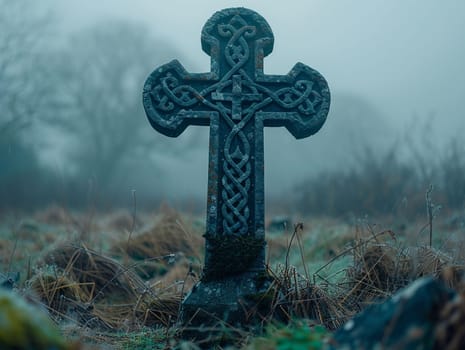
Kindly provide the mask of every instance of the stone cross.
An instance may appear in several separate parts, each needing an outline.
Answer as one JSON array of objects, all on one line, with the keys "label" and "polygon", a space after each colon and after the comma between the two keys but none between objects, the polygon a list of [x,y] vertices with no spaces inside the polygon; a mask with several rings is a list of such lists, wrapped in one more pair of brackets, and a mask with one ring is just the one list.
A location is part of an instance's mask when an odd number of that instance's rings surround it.
[{"label": "stone cross", "polygon": [[[298,62],[287,75],[266,75],[263,70],[263,58],[271,53],[274,41],[273,33],[265,19],[255,12],[244,8],[230,8],[215,13],[204,25],[201,36],[202,50],[211,57],[211,71],[206,73],[188,73],[176,59],[155,69],[146,81],[143,92],[143,102],[146,113],[153,128],[167,136],[178,137],[188,125],[202,125],[210,127],[210,137],[205,264],[201,280],[183,303],[183,317],[185,322],[197,325],[204,323],[208,317],[194,322],[193,317],[200,310],[226,321],[239,324],[244,321],[243,310],[247,297],[267,288],[270,284],[262,282],[265,271],[264,182],[263,127],[285,127],[298,139],[307,137],[317,132],[325,122],[330,103],[330,92],[325,80],[316,70]],[[299,42],[299,46],[308,44]]]}]

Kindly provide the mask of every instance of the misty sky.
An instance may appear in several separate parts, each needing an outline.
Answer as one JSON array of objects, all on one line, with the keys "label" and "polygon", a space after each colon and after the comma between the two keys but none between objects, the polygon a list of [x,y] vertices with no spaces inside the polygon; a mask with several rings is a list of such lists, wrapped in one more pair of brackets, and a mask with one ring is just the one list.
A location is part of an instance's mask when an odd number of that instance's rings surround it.
[{"label": "misty sky", "polygon": [[[412,127],[411,119],[415,117],[421,120],[433,116],[434,138],[440,142],[465,131],[465,120],[463,115],[465,94],[465,0],[428,0],[292,1],[238,1],[172,0],[168,1],[142,0],[91,0],[67,1],[49,0],[65,33],[75,31],[107,18],[125,19],[145,23],[154,35],[171,42],[187,60],[184,64],[189,71],[209,71],[209,58],[200,49],[200,31],[205,22],[215,11],[228,7],[244,6],[259,12],[269,23],[275,35],[274,51],[265,61],[265,73],[286,74],[298,60],[310,66],[325,76],[332,92],[333,106],[337,106],[339,96],[354,96],[368,103],[384,120],[350,120],[357,126],[373,125],[369,132],[374,139],[389,138],[393,140],[396,135],[405,133],[407,126]],[[312,172],[312,168],[300,164],[328,166],[348,156],[346,145],[338,143],[338,138],[326,139],[344,125],[344,114],[340,109],[337,116],[330,113],[327,123],[317,135],[308,139],[296,141],[284,130],[265,131],[266,149],[266,171],[267,191],[284,190],[286,181],[297,180]],[[206,168],[198,171],[199,163],[184,166],[183,170],[192,173],[192,183],[186,181],[186,190],[201,181],[201,186],[194,186],[200,193],[206,188],[207,148],[198,153],[200,161]],[[329,142],[334,146],[325,157]],[[324,156],[315,159],[316,153]]]},{"label": "misty sky", "polygon": [[57,12],[62,15],[63,25],[72,28],[88,25],[104,17],[115,17],[144,22],[156,35],[173,42],[192,64],[186,64],[188,69],[209,70],[209,58],[200,50],[200,32],[203,25],[214,12],[226,7],[243,6],[255,10],[264,16],[272,27],[275,37],[275,47],[273,52],[266,60],[265,70],[271,73],[285,73],[299,60],[324,73],[333,91],[348,91],[365,96],[382,109],[392,111],[402,119],[407,115],[432,112],[448,114],[454,124],[459,122],[461,103],[464,98],[465,71],[463,67],[465,60],[465,2],[461,0],[429,0],[387,1],[375,0],[353,1],[231,1],[191,1],[185,0],[155,1],[89,0],[71,1],[57,1]]}]

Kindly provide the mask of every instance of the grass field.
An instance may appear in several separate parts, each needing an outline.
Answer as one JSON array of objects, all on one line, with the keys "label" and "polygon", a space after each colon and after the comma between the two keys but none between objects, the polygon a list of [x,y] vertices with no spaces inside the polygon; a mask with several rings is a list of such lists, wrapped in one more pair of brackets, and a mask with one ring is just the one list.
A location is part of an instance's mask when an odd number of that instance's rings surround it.
[{"label": "grass field", "polygon": [[[74,339],[84,348],[109,349],[142,349],[197,348],[195,344],[184,342],[177,338],[177,323],[181,300],[199,278],[203,259],[203,218],[179,213],[165,205],[153,213],[133,213],[122,211],[106,214],[91,212],[71,212],[59,207],[51,207],[30,215],[6,214],[1,218],[0,239],[1,272],[20,272],[20,278],[16,284],[16,291],[30,301],[45,308],[67,339]],[[386,298],[420,276],[431,275],[442,277],[453,288],[465,293],[459,277],[465,268],[465,221],[462,213],[451,214],[398,226],[392,219],[370,223],[369,219],[339,220],[328,218],[294,218],[294,224],[267,233],[267,260],[269,273],[274,277],[272,311],[263,321],[263,334],[256,334],[225,327],[235,341],[234,348],[273,349],[279,344],[302,344],[303,348],[321,348],[326,338],[352,316],[370,304]]]}]

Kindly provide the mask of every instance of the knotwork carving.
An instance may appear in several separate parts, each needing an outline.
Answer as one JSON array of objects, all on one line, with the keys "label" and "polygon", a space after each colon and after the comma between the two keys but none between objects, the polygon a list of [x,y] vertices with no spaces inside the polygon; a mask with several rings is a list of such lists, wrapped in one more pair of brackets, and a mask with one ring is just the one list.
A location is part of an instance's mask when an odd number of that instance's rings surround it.
[{"label": "knotwork carving", "polygon": [[[241,16],[237,15],[232,18],[228,24],[222,24],[218,25],[218,33],[221,37],[230,38],[227,43],[225,53],[225,57],[227,62],[232,68],[229,74],[226,74],[225,77],[230,76],[236,72],[238,68],[244,65],[249,59],[250,55],[250,51],[247,39],[253,39],[256,33],[256,27],[248,24]],[[235,28],[238,24],[239,28]]]},{"label": "knotwork carving", "polygon": [[202,73],[188,73],[178,61],[174,60],[155,69],[146,80],[143,93],[143,104],[150,123],[154,129],[170,137],[177,137],[190,125],[209,126],[210,135],[207,212],[205,240],[205,263],[200,283],[196,286],[182,304],[181,319],[187,328],[208,326],[220,318],[231,325],[250,324],[249,313],[243,311],[256,306],[250,295],[266,294],[272,281],[266,277],[265,261],[264,188],[264,139],[263,128],[268,127],[285,127],[295,138],[304,138],[315,134],[323,125],[329,110],[330,94],[326,81],[318,72],[299,62],[286,75],[268,75],[263,72],[263,59],[273,51],[274,37],[271,28],[262,16],[251,10],[240,7],[218,11],[205,23],[201,35],[202,50],[212,59],[210,71]]},{"label": "knotwork carving", "polygon": [[[262,167],[263,155],[256,156],[256,145],[263,143],[262,131],[255,129],[265,126],[286,126],[294,136],[299,138],[308,136],[316,132],[324,122],[329,108],[329,92],[325,79],[311,68],[299,63],[285,76],[267,76],[263,74],[262,59],[272,51],[273,35],[266,21],[259,15],[244,9],[232,9],[216,13],[205,25],[202,32],[202,47],[212,58],[212,74],[188,74],[179,62],[174,61],[155,70],[147,81],[144,90],[144,104],[151,123],[158,130],[170,136],[178,136],[188,124],[209,125],[214,111],[219,131],[215,131],[214,137],[222,139],[216,143],[221,148],[214,157],[221,164],[213,165],[215,182],[209,196],[210,209],[209,229],[212,234],[221,233],[232,235],[252,234],[259,228],[254,221],[260,217],[263,207],[256,207],[255,197],[251,197],[251,191],[256,191],[257,165]],[[263,191],[263,184],[258,184],[259,191]]]},{"label": "knotwork carving", "polygon": [[174,110],[177,104],[176,108],[193,106],[198,102],[198,98],[195,96],[199,96],[198,92],[195,89],[188,85],[179,85],[179,80],[169,71],[164,77],[160,78],[161,83],[153,88],[151,92],[153,106],[163,112],[169,112]]}]

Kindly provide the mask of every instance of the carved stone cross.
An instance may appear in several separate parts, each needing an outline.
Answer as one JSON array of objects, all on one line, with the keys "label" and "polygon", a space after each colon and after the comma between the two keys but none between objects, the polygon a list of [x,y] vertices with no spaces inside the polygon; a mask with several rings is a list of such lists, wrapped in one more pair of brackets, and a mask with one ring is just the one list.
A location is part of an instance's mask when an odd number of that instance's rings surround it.
[{"label": "carved stone cross", "polygon": [[[264,126],[285,127],[298,139],[307,137],[317,132],[325,122],[330,103],[330,92],[325,80],[316,70],[298,62],[287,75],[266,75],[263,71],[263,58],[272,52],[274,39],[272,31],[265,19],[255,12],[244,8],[232,8],[216,12],[204,25],[201,36],[202,50],[211,57],[211,71],[206,73],[188,73],[178,61],[174,60],[154,70],[145,83],[143,94],[143,104],[150,123],[158,131],[168,136],[175,137],[181,134],[188,125],[201,125],[210,126],[210,140],[205,264],[202,279],[183,303],[183,318],[188,323],[199,308],[226,321],[241,323],[245,317],[239,316],[249,296],[258,293],[270,284],[258,281],[265,273],[264,202],[264,173],[263,130]],[[205,321],[199,318],[198,325]]]}]

